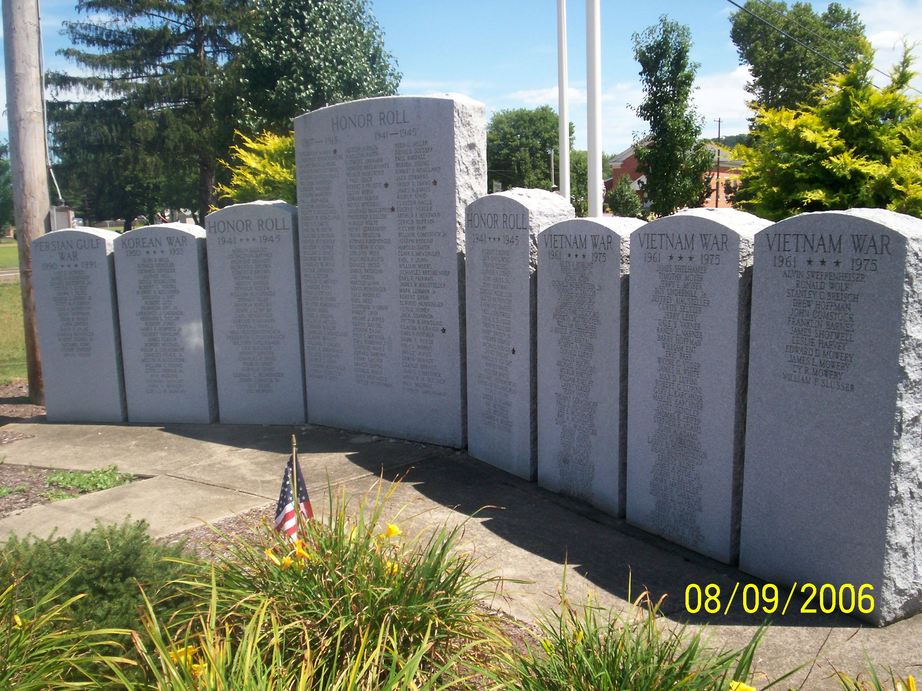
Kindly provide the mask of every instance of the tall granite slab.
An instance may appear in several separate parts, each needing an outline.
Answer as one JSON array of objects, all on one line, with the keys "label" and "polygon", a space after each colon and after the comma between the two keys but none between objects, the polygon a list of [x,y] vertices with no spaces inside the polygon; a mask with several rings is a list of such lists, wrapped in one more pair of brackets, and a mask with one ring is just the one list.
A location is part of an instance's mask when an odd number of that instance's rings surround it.
[{"label": "tall granite slab", "polygon": [[752,242],[755,233],[769,223],[733,209],[698,209],[678,213],[645,225],[630,235],[631,272],[630,276],[626,517],[629,523],[726,563],[737,560],[744,432]]},{"label": "tall granite slab", "polygon": [[305,408],[297,243],[297,207],[282,201],[260,201],[229,206],[207,215],[205,220],[207,255],[219,409],[221,423],[296,424],[306,421]]},{"label": "tall granite slab", "polygon": [[542,190],[513,189],[479,198],[469,205],[466,214],[466,298],[467,332],[468,446],[470,455],[525,479],[535,480],[537,457],[537,352],[536,343],[537,315],[536,274],[538,254],[538,234],[546,228],[574,216],[573,207],[559,195]]},{"label": "tall granite slab", "polygon": [[802,214],[766,228],[756,236],[740,568],[773,582],[831,584],[842,597],[840,609],[853,606],[848,589],[869,585],[876,604],[871,612],[854,612],[874,624],[884,624],[922,610],[922,295],[922,220],[883,210],[859,210]]},{"label": "tall granite slab", "polygon": [[205,229],[177,222],[143,227],[124,234],[114,241],[114,250],[128,417],[129,422],[148,423],[208,423],[216,420],[217,408],[205,251]]},{"label": "tall granite slab", "polygon": [[626,390],[628,245],[630,233],[644,223],[636,219],[610,217],[568,220],[545,229],[538,235],[537,344],[537,475],[540,486],[581,499],[613,515],[624,516]]},{"label": "tall granite slab", "polygon": [[36,317],[43,372],[46,413],[49,420],[55,422],[122,422],[125,418],[125,403],[112,251],[117,232],[93,229],[62,229],[36,238],[31,242],[33,287],[36,306]]},{"label": "tall granite slab", "polygon": [[310,422],[457,447],[465,445],[463,234],[465,205],[486,192],[485,130],[483,105],[460,97],[385,97],[351,102],[317,110],[295,118],[300,257],[308,418]]}]

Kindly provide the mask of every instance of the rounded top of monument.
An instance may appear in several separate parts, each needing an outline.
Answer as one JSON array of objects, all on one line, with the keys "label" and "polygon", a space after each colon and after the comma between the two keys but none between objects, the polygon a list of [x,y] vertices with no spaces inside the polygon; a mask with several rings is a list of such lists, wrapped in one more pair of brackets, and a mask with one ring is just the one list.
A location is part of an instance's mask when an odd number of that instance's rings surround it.
[{"label": "rounded top of monument", "polygon": [[836,210],[802,213],[779,221],[775,226],[818,222],[824,225],[831,222],[840,223],[852,220],[858,220],[877,224],[899,233],[908,238],[922,239],[922,219],[886,209],[874,208],[855,208],[846,210]]},{"label": "rounded top of monument", "polygon": [[640,219],[625,217],[606,216],[604,217],[588,217],[567,219],[554,224],[545,229],[540,233],[551,232],[569,232],[576,233],[597,232],[601,229],[612,232],[622,238],[626,238],[639,227],[646,223]]},{"label": "rounded top of monument", "polygon": [[332,111],[340,109],[353,109],[364,106],[379,108],[386,107],[391,104],[396,106],[413,102],[427,102],[450,101],[467,108],[485,110],[485,104],[465,95],[454,93],[441,93],[441,94],[384,96],[360,99],[329,105],[303,113],[293,119],[293,123],[313,115],[328,114]]},{"label": "rounded top of monument", "polygon": [[141,234],[158,234],[168,232],[177,232],[187,234],[197,238],[205,238],[205,229],[197,225],[178,222],[169,222],[171,223],[154,224],[143,226],[124,233],[119,237],[123,238],[130,235]]},{"label": "rounded top of monument", "polygon": [[83,236],[93,236],[108,241],[113,241],[121,235],[117,232],[109,230],[90,227],[72,227],[52,231],[48,233],[32,238],[31,244],[38,240],[52,236],[56,238],[61,238],[65,235],[76,234]]},{"label": "rounded top of monument", "polygon": [[562,196],[558,193],[536,188],[522,188],[516,187],[481,197],[481,199],[500,198],[515,201],[530,209],[539,207],[550,208],[556,208],[564,212],[568,211],[571,216],[575,215],[572,205]]},{"label": "rounded top of monument", "polygon": [[652,230],[665,226],[680,226],[703,221],[715,224],[732,231],[742,237],[752,239],[757,232],[771,225],[771,221],[766,220],[749,213],[730,208],[697,208],[693,209],[684,209],[668,216],[661,217],[643,226],[642,228]]},{"label": "rounded top of monument", "polygon": [[283,200],[258,200],[233,204],[218,209],[206,215],[206,220],[228,212],[238,212],[245,211],[249,209],[256,209],[270,207],[293,214],[297,212],[297,207]]}]

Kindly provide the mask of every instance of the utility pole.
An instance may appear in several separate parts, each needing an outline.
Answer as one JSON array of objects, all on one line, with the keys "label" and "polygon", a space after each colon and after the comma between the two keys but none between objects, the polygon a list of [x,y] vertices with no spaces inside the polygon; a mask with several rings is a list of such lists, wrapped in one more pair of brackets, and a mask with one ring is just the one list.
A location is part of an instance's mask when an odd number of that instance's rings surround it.
[{"label": "utility pole", "polygon": [[716,121],[718,126],[717,141],[716,177],[715,186],[715,201],[714,205],[716,209],[719,205],[720,189],[719,181],[720,179],[720,157],[721,149],[720,151],[721,127],[721,119],[719,116]]},{"label": "utility pole", "polygon": [[35,320],[35,303],[33,295],[30,242],[47,231],[50,212],[46,163],[46,139],[40,51],[40,29],[38,0],[2,0],[6,83],[9,132],[11,175],[13,188],[14,210],[18,248],[29,392],[31,400],[38,405],[44,402],[43,383]]}]

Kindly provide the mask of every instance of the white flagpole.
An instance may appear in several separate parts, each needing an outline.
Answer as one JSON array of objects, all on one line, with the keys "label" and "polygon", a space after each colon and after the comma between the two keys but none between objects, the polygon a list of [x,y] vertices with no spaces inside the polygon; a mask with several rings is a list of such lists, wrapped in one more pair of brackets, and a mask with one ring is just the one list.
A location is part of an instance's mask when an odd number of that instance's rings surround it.
[{"label": "white flagpole", "polygon": [[588,169],[588,217],[598,217],[602,215],[602,198],[603,188],[601,164],[601,140],[600,133],[601,111],[600,0],[586,0],[587,42],[587,93],[588,139],[587,165]]},{"label": "white flagpole", "polygon": [[570,163],[569,140],[568,91],[568,73],[566,0],[557,0],[558,46],[559,138],[559,192],[566,200],[570,200]]}]

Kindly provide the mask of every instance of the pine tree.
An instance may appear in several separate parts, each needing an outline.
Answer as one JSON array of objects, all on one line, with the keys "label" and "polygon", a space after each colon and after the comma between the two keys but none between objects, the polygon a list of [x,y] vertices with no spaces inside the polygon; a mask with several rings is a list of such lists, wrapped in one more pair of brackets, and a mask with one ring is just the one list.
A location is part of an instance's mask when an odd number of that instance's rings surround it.
[{"label": "pine tree", "polygon": [[606,196],[606,202],[611,212],[616,216],[634,218],[643,218],[643,208],[642,203],[639,197],[632,187],[630,178],[626,175],[622,175],[612,187]]},{"label": "pine tree", "polygon": [[[57,73],[49,74],[49,84],[67,96],[74,90],[93,93],[106,99],[116,101],[137,114],[148,113],[147,126],[156,128],[154,153],[169,163],[168,177],[164,181],[164,193],[169,196],[171,180],[188,180],[190,170],[196,178],[194,210],[200,223],[213,200],[216,160],[229,144],[234,125],[222,113],[228,101],[225,65],[233,50],[243,6],[243,0],[78,0],[77,10],[85,19],[65,23],[64,31],[74,46],[60,51],[90,75]],[[79,131],[58,132],[59,137],[79,136]]]}]

